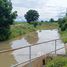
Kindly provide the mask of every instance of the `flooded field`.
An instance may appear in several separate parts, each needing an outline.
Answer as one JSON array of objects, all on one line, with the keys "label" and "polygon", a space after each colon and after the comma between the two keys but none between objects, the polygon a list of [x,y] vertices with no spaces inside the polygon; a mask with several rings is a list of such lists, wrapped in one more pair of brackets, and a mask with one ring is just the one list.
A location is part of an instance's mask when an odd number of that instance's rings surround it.
[{"label": "flooded field", "polygon": [[[35,32],[33,32],[29,34],[28,34],[24,37],[19,38],[15,40],[13,40],[7,41],[2,43],[1,41],[0,45],[0,52],[2,50],[13,49],[25,46],[30,45],[34,45],[34,44],[47,41],[60,38],[58,31],[59,30],[53,29],[55,30],[43,30]],[[17,50],[12,52],[1,54],[0,55],[0,67],[11,67],[16,64],[19,63],[25,62],[25,61],[29,60],[29,48],[25,48],[23,49]],[[50,42],[38,45],[34,46],[31,47],[32,57],[33,58],[35,58],[47,53],[51,52],[51,51],[55,50],[55,41],[51,41],[53,42]],[[57,43],[57,49],[63,47],[64,47],[64,43],[60,40],[57,40],[56,45]],[[57,50],[57,54],[65,54],[65,49],[63,49],[58,51]]]}]

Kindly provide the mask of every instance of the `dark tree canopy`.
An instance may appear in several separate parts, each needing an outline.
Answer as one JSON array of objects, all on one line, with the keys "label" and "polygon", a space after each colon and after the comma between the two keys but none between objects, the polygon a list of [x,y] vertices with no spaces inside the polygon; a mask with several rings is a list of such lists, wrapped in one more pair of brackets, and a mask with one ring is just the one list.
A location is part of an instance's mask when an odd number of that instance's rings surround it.
[{"label": "dark tree canopy", "polygon": [[16,15],[17,12],[16,11],[12,13],[12,3],[7,0],[0,0],[0,27],[6,27],[12,24],[14,20],[15,19],[17,14]]},{"label": "dark tree canopy", "polygon": [[67,14],[66,12],[66,16],[62,18],[59,18],[58,20],[59,28],[62,30],[60,31],[64,31],[67,30]]},{"label": "dark tree canopy", "polygon": [[37,21],[39,17],[39,13],[35,10],[30,10],[24,15],[26,16],[24,16],[28,23],[32,22],[33,21]]},{"label": "dark tree canopy", "polygon": [[54,22],[54,19],[52,17],[49,22]]},{"label": "dark tree canopy", "polygon": [[[10,25],[14,23],[13,22],[17,15],[17,11],[13,12],[12,11],[12,3],[8,0],[0,0],[0,41],[3,40],[7,39],[9,35]],[[6,35],[5,36],[5,34],[6,34]]]}]

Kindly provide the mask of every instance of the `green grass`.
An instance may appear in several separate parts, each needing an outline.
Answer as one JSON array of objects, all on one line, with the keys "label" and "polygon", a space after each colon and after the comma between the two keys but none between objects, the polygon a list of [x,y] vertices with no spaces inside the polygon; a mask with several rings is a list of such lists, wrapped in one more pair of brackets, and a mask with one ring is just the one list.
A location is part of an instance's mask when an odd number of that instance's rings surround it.
[{"label": "green grass", "polygon": [[61,31],[60,33],[60,37],[61,37],[63,42],[66,43],[67,43],[67,30],[65,31]]},{"label": "green grass", "polygon": [[51,61],[47,63],[46,67],[67,67],[67,57],[65,57],[59,56],[61,57],[56,57]]},{"label": "green grass", "polygon": [[[14,22],[13,26],[12,24],[11,27],[11,34],[10,39],[15,38],[21,36],[23,36],[31,32],[33,32],[39,30],[45,30],[54,29],[58,29],[58,23],[56,22],[52,23],[44,22],[39,22],[36,28],[31,24],[29,24],[25,22],[20,22],[22,23],[18,22]],[[62,32],[58,32],[60,33],[60,37],[62,38],[67,36],[67,31],[60,31]],[[66,43],[67,43],[67,38],[62,39],[63,42]]]},{"label": "green grass", "polygon": [[40,23],[42,22],[38,23],[38,24],[36,28],[31,24],[29,24],[25,22],[18,23],[20,22],[16,23],[16,22],[12,25],[11,26],[11,34],[10,39],[13,38],[21,36],[25,36],[24,35],[29,33],[32,32],[39,30],[43,30],[52,29],[57,29],[58,28],[58,24],[56,23],[45,23],[47,22]]},{"label": "green grass", "polygon": [[19,36],[23,36],[28,33],[31,32],[35,31],[35,28],[31,25],[27,23],[16,23],[18,24],[11,25],[11,34],[10,38],[14,38]]},{"label": "green grass", "polygon": [[40,27],[38,24],[37,29],[38,31],[38,29],[41,30],[45,30],[54,29],[58,29],[58,24],[56,23],[48,23],[44,22],[46,23],[42,23]]}]

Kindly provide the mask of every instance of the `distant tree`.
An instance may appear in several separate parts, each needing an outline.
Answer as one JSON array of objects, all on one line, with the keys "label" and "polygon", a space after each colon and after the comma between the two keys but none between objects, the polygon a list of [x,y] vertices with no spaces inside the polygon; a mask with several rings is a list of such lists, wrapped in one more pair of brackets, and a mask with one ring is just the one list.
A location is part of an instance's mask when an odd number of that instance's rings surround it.
[{"label": "distant tree", "polygon": [[49,23],[47,22],[50,22],[46,20],[45,22]]},{"label": "distant tree", "polygon": [[39,16],[39,13],[35,10],[29,10],[24,16],[28,23],[30,23],[38,20]]},{"label": "distant tree", "polygon": [[52,18],[48,21],[50,22],[54,22],[54,19]]},{"label": "distant tree", "polygon": [[15,12],[12,12],[12,3],[8,0],[0,0],[0,41],[2,41],[8,39],[10,35],[10,25],[14,23],[13,22],[17,15],[17,14],[16,10]]},{"label": "distant tree", "polygon": [[41,22],[44,22],[42,19]]}]

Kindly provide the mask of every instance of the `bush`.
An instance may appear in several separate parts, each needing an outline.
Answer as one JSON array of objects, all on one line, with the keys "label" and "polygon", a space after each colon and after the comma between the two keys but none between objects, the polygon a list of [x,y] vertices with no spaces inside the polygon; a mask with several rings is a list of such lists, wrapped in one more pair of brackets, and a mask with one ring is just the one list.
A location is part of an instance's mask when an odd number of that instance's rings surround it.
[{"label": "bush", "polygon": [[66,29],[65,25],[62,25],[61,27],[61,31],[65,31]]},{"label": "bush", "polygon": [[67,28],[67,16],[66,16],[62,18],[60,18],[58,19],[59,29],[60,27],[61,31],[65,31]]},{"label": "bush", "polygon": [[31,24],[36,28],[38,24],[38,22],[32,22],[29,24]]},{"label": "bush", "polygon": [[9,38],[10,34],[10,29],[8,28],[4,28],[0,29],[0,41],[3,41]]}]

